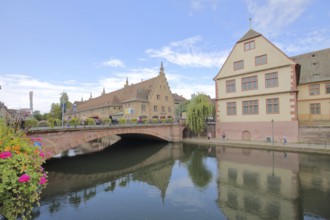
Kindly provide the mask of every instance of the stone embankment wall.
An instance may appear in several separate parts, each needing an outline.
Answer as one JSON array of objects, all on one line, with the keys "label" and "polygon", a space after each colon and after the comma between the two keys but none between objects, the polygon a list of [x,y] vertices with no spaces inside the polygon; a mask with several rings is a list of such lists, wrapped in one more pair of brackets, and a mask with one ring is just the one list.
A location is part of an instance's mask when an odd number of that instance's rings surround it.
[{"label": "stone embankment wall", "polygon": [[325,142],[330,144],[330,127],[314,127],[304,126],[300,126],[299,129],[299,142],[314,143],[325,143]]}]

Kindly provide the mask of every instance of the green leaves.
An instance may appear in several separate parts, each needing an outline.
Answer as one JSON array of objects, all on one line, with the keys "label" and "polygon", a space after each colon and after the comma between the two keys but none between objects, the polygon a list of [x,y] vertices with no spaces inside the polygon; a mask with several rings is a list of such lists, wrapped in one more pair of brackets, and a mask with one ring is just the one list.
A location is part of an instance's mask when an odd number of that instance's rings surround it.
[{"label": "green leaves", "polygon": [[187,108],[188,111],[187,114],[186,124],[190,130],[191,130],[199,135],[204,131],[205,124],[205,120],[210,116],[212,115],[212,106],[210,98],[204,94],[200,94],[196,96],[195,96],[188,105]]}]

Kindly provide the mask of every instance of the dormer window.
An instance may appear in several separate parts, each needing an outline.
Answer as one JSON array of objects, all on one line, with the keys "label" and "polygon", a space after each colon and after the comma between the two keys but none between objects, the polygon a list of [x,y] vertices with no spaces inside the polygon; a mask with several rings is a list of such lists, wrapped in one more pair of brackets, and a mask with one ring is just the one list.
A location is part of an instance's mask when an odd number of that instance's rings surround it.
[{"label": "dormer window", "polygon": [[255,41],[252,41],[244,43],[244,51],[247,51],[255,49]]}]

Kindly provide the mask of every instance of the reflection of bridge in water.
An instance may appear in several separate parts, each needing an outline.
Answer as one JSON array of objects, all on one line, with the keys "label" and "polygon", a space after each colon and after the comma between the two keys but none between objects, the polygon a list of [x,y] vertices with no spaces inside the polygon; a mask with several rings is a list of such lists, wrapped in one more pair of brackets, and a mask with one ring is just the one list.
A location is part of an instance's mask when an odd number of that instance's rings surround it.
[{"label": "reflection of bridge in water", "polygon": [[[120,149],[115,146],[105,149],[108,153],[103,151],[92,154],[70,158],[55,159],[47,161],[46,166],[48,173],[49,182],[47,186],[43,191],[42,196],[47,196],[63,194],[75,191],[79,191],[102,184],[109,185],[116,179],[125,178],[129,174],[133,174],[132,178],[146,182],[160,189],[162,196],[164,196],[175,160],[183,156],[181,143],[160,143],[153,145],[142,151],[139,150],[139,146],[133,146],[128,149]],[[148,169],[147,172],[138,172],[143,169]],[[65,167],[71,167],[67,172]],[[84,163],[84,167],[80,166]]]},{"label": "reflection of bridge in water", "polygon": [[182,138],[183,126],[174,122],[173,124],[141,124],[135,125],[105,126],[101,126],[70,128],[60,128],[37,130],[29,130],[27,135],[31,138],[40,138],[43,146],[47,152],[46,157],[50,158],[53,156],[73,148],[77,146],[96,139],[116,135],[122,137],[142,137],[145,139],[152,139],[161,140],[169,142],[181,142]]}]

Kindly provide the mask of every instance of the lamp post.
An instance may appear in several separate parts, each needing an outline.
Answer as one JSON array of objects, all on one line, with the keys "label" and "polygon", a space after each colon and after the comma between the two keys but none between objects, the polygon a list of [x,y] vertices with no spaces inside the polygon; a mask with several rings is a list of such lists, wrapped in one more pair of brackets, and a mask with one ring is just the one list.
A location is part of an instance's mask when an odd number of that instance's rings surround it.
[{"label": "lamp post", "polygon": [[64,125],[64,102],[63,98],[64,100],[63,94],[62,92],[62,99],[61,97],[62,101],[61,99],[62,104],[61,108],[62,106],[62,128]]},{"label": "lamp post", "polygon": [[[73,111],[74,115],[76,114],[77,106],[77,104],[75,102],[73,105]],[[73,116],[75,117],[77,116]]]},{"label": "lamp post", "polygon": [[273,119],[271,120],[272,126],[272,145],[274,145],[274,120]]}]

